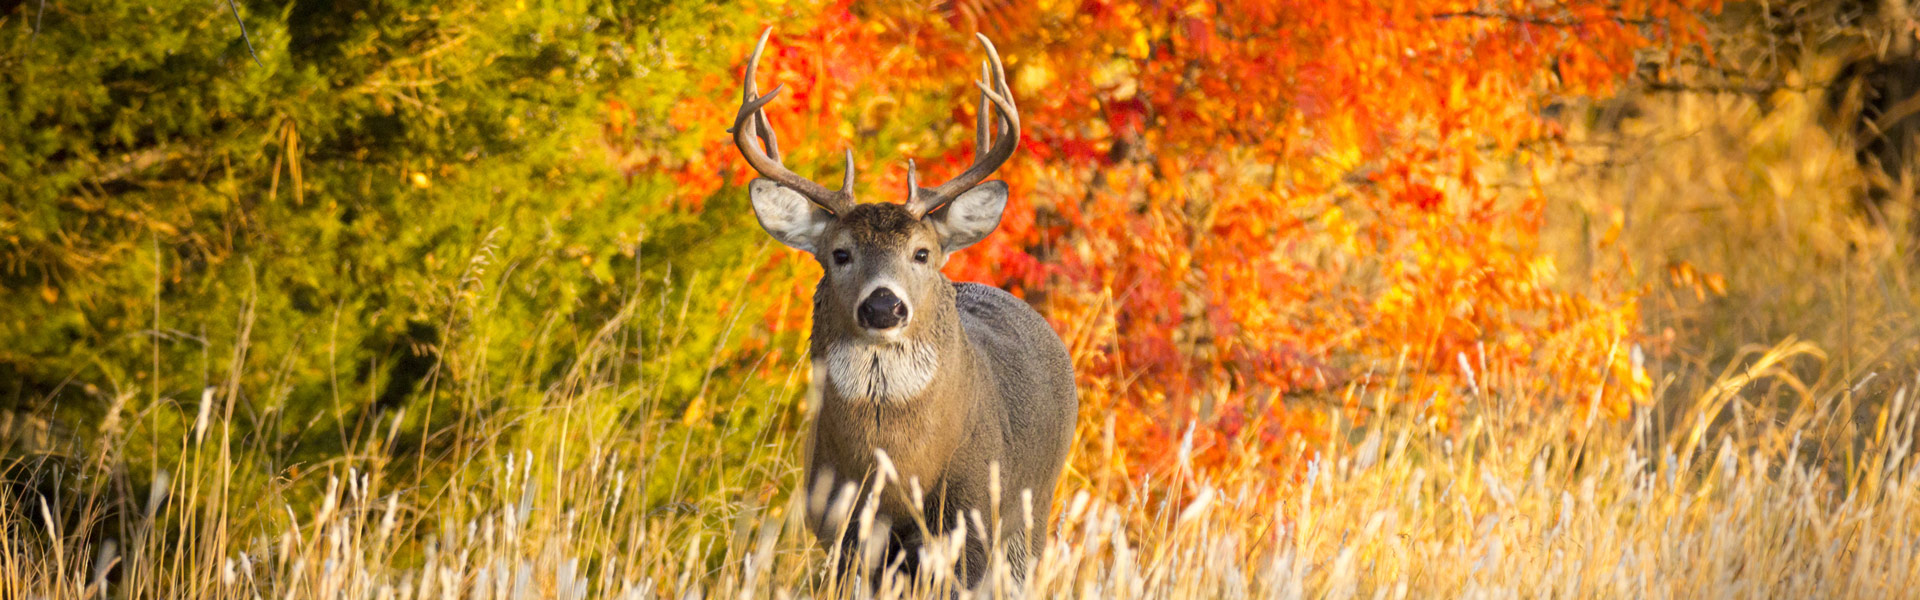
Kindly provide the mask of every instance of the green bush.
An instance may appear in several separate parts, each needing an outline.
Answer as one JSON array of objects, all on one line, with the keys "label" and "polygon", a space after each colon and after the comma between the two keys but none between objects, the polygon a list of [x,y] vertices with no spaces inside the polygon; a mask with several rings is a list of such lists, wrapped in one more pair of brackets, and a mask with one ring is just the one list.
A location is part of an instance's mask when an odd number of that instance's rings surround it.
[{"label": "green bush", "polygon": [[[719,127],[671,127],[665,115],[701,73],[723,72],[738,49],[704,45],[748,36],[712,8],[663,3],[430,1],[239,3],[247,40],[226,4],[93,1],[0,3],[0,329],[0,409],[54,415],[77,438],[124,426],[155,428],[158,436],[130,435],[128,452],[169,452],[138,446],[143,438],[173,439],[192,424],[205,396],[253,428],[237,434],[265,452],[254,465],[263,474],[337,454],[387,416],[404,415],[395,452],[427,451],[467,441],[439,433],[469,417],[536,409],[555,385],[629,386],[602,395],[610,411],[682,410],[720,374],[744,370],[748,331],[727,331],[728,316],[766,310],[758,298],[740,293],[748,271],[765,264],[768,250],[737,190],[724,191],[697,214],[668,202],[673,182],[647,173],[624,173],[608,157],[618,143],[689,149],[720,136]],[[791,387],[771,403],[722,416],[757,432],[788,409]],[[618,138],[606,134],[607,102],[618,98],[647,125]],[[680,69],[654,69],[669,55]]]}]

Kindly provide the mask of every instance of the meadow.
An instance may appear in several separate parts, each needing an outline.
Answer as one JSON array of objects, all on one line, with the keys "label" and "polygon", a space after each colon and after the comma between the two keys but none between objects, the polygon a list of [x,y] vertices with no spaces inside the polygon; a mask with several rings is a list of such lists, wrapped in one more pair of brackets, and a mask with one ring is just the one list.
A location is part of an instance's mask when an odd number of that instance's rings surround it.
[{"label": "meadow", "polygon": [[[1901,50],[1908,20],[1814,2],[1460,3],[1425,1],[1134,3],[580,2],[165,6],[103,2],[1,3],[0,135],[0,598],[1665,598],[1898,598],[1920,594],[1920,313],[1912,171],[1895,164],[1902,113],[1874,112],[1875,139],[1843,125],[1877,99],[1858,66]],[[1073,453],[1052,505],[1022,519],[1053,530],[1041,559],[1018,573],[996,556],[986,586],[966,591],[942,573],[844,580],[803,523],[803,459],[814,402],[806,339],[815,263],[761,233],[744,196],[748,170],[721,131],[739,101],[739,64],[765,25],[777,26],[761,85],[790,90],[769,108],[796,171],[836,182],[843,147],[861,157],[864,200],[895,198],[907,156],[942,174],[970,159],[975,30],[994,35],[1028,126],[1005,177],[1016,195],[999,232],[949,265],[949,276],[1008,287],[1049,318],[1073,353],[1082,406]],[[924,561],[951,564],[960,532],[932,532]],[[838,504],[844,528],[868,528],[872,517]]]},{"label": "meadow", "polygon": [[[1334,414],[1340,436],[1303,448],[1298,476],[1278,479],[1258,471],[1196,473],[1183,445],[1174,468],[1136,483],[1069,473],[1046,554],[1017,582],[1001,563],[985,596],[1118,598],[1485,597],[1903,597],[1920,579],[1920,469],[1911,452],[1920,416],[1903,377],[1890,398],[1849,394],[1863,385],[1805,386],[1790,371],[1825,357],[1806,341],[1745,350],[1740,366],[1667,388],[1662,402],[1620,422],[1577,410],[1532,410],[1493,387],[1472,398],[1462,424],[1445,430],[1394,398],[1390,379],[1350,389],[1365,416]],[[832,576],[831,561],[801,525],[796,441],[761,430],[748,457],[713,446],[672,445],[673,422],[599,419],[594,404],[606,395],[648,395],[647,383],[589,376],[538,411],[471,426],[490,432],[540,426],[556,435],[469,449],[449,457],[464,467],[452,481],[421,481],[391,459],[392,429],[379,424],[335,463],[310,467],[326,488],[304,496],[286,479],[248,481],[242,474],[260,469],[228,449],[236,421],[211,410],[199,414],[175,464],[162,465],[148,489],[128,489],[110,445],[67,473],[74,494],[25,507],[8,495],[0,520],[9,535],[0,554],[5,596],[20,598],[587,598],[690,598],[917,597],[955,588],[952,580],[886,580],[877,590]],[[690,488],[716,482],[701,496],[665,504],[644,501],[649,485]],[[1111,455],[1118,441],[1110,428],[1081,430]]]}]

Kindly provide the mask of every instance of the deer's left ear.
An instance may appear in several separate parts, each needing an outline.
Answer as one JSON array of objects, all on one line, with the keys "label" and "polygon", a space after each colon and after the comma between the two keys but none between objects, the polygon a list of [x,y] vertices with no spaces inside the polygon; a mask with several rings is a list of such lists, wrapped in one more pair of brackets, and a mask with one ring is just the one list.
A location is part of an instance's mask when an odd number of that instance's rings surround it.
[{"label": "deer's left ear", "polygon": [[983,239],[997,228],[1008,199],[1008,187],[1003,181],[989,181],[975,186],[924,217],[937,233],[944,252],[951,253],[971,245]]}]

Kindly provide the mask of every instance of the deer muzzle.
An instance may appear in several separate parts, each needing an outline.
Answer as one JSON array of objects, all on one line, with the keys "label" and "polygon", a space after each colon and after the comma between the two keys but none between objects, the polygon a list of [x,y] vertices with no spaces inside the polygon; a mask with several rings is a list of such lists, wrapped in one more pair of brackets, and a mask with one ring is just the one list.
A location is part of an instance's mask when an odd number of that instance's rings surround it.
[{"label": "deer muzzle", "polygon": [[857,308],[857,318],[860,325],[866,329],[882,331],[904,326],[911,312],[906,302],[895,294],[890,288],[881,287],[874,290]]}]

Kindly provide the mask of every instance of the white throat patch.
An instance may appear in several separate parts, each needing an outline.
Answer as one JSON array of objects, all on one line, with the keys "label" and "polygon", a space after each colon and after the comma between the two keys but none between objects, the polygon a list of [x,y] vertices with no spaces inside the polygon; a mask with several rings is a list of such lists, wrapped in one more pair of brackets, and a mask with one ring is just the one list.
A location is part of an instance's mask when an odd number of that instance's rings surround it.
[{"label": "white throat patch", "polygon": [[[932,345],[911,340],[893,344],[854,342],[838,342],[830,344],[824,358],[825,373],[840,396],[845,399],[878,402],[904,401],[921,393],[931,381],[940,361]],[[821,365],[816,364],[816,373]]]}]

